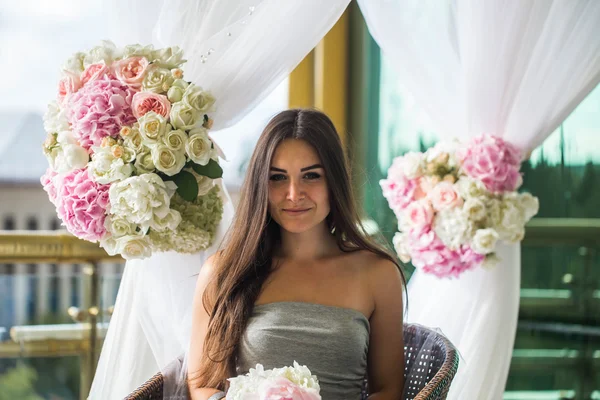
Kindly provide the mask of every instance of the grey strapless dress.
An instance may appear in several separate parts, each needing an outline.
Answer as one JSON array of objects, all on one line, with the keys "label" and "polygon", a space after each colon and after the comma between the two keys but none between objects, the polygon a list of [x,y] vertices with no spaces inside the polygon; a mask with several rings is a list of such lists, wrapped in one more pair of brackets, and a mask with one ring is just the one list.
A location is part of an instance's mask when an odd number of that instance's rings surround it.
[{"label": "grey strapless dress", "polygon": [[240,345],[237,367],[237,374],[244,374],[259,363],[267,369],[291,366],[295,360],[301,365],[306,365],[319,380],[323,400],[361,400],[363,384],[366,373],[370,326],[367,318],[358,310],[300,302],[277,302],[255,306]]}]

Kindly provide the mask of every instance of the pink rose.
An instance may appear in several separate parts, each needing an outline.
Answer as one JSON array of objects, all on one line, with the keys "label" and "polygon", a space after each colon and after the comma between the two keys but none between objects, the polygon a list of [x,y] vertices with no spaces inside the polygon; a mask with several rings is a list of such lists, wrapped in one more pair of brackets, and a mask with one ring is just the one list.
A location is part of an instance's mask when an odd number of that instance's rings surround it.
[{"label": "pink rose", "polygon": [[102,63],[91,64],[82,72],[80,77],[81,85],[85,85],[86,83],[91,82],[97,80],[101,78],[109,72],[108,68],[104,62],[100,62]]},{"label": "pink rose", "polygon": [[66,113],[74,135],[80,142],[81,146],[88,149],[93,145],[100,146],[104,137],[117,137],[123,126],[130,126],[136,121],[131,108],[132,99],[135,92],[127,86],[107,75],[102,79],[90,82],[69,98]]},{"label": "pink rose", "polygon": [[519,171],[522,155],[518,148],[496,136],[482,135],[472,140],[472,142],[460,152],[459,157],[462,164],[462,170],[469,176],[484,183],[488,190],[495,193],[514,190],[521,184],[516,175]]},{"label": "pink rose", "polygon": [[71,73],[67,73],[59,82],[58,87],[58,97],[60,104],[64,101],[67,96],[78,91],[81,87],[81,83],[80,78],[76,75]]},{"label": "pink rose", "polygon": [[133,115],[138,119],[147,113],[152,111],[168,119],[171,108],[171,104],[166,96],[150,92],[137,92],[133,97],[132,103]]},{"label": "pink rose", "polygon": [[434,215],[434,211],[431,204],[428,200],[418,200],[420,201],[415,201],[408,205],[406,209],[404,214],[412,226],[416,229],[422,229],[429,226],[432,223]]},{"label": "pink rose", "polygon": [[380,183],[384,196],[388,201],[390,208],[395,212],[397,216],[414,200],[414,194],[417,187],[416,180],[409,180],[409,179],[400,177],[400,179],[394,180],[391,179],[381,180]]},{"label": "pink rose", "polygon": [[462,205],[463,201],[452,183],[444,181],[445,182],[441,182],[434,187],[429,194],[432,203],[435,209],[439,211],[456,207]]},{"label": "pink rose", "polygon": [[138,90],[141,88],[144,77],[149,64],[148,60],[144,57],[139,57],[130,57],[113,63],[112,68],[113,73],[118,80],[134,89]]},{"label": "pink rose", "polygon": [[308,388],[303,388],[293,383],[289,380],[283,377],[277,377],[277,378],[263,382],[259,388],[258,392],[260,400],[321,400],[321,397],[316,389]]},{"label": "pink rose", "polygon": [[57,193],[57,212],[59,217],[70,232],[80,238],[91,241],[96,241],[102,239],[106,234],[106,229],[104,225],[106,215],[109,204],[109,200],[108,195],[109,185],[98,184],[90,177],[87,169],[79,169],[71,172],[64,176],[62,184]]}]

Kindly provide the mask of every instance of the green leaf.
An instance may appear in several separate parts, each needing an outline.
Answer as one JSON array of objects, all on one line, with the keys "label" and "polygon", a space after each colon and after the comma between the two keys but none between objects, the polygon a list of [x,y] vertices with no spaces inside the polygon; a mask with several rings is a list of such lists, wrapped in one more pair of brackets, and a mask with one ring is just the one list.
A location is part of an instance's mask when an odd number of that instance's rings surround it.
[{"label": "green leaf", "polygon": [[212,179],[217,179],[222,177],[223,171],[220,165],[215,160],[211,159],[210,160],[207,165],[204,166],[194,163],[192,165],[193,170],[200,175],[205,176]]},{"label": "green leaf", "polygon": [[177,174],[173,176],[173,180],[177,187],[177,192],[184,200],[188,201],[192,201],[197,198],[198,194],[198,185],[196,179],[192,173],[186,171],[182,171]]}]

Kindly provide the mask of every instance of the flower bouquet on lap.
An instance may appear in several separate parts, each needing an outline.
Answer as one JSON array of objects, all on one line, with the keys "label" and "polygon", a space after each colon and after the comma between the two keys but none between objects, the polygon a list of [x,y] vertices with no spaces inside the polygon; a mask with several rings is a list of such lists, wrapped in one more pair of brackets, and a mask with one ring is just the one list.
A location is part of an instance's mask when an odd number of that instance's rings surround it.
[{"label": "flower bouquet on lap", "polygon": [[539,210],[538,199],[530,194],[515,192],[523,182],[519,171],[522,159],[520,150],[496,136],[482,135],[467,143],[441,142],[423,153],[411,152],[395,159],[388,171],[388,177],[380,182],[385,197],[398,219],[399,232],[394,236],[394,247],[403,262],[411,261],[416,268],[440,277],[458,277],[462,272],[480,266],[493,266],[498,260],[494,253],[498,239],[513,243],[524,239],[525,225]]},{"label": "flower bouquet on lap", "polygon": [[316,376],[312,375],[309,369],[305,366],[301,366],[295,361],[292,367],[287,367],[265,370],[261,364],[257,364],[256,368],[250,370],[248,374],[229,379],[230,387],[227,393],[226,400],[321,400],[319,383]]},{"label": "flower bouquet on lap", "polygon": [[128,259],[149,257],[153,251],[172,251],[192,253],[206,249],[212,244],[217,226],[223,215],[223,203],[214,180],[223,176],[219,161],[223,155],[207,133],[213,124],[209,116],[216,99],[201,88],[183,79],[183,52],[176,47],[155,50],[152,46],[130,45],[120,49],[110,42],[104,42],[88,52],[75,53],[64,65],[59,83],[57,100],[50,103],[43,121],[47,136],[43,149],[50,165],[41,181],[66,229],[79,238],[98,243],[111,255],[119,254]]}]

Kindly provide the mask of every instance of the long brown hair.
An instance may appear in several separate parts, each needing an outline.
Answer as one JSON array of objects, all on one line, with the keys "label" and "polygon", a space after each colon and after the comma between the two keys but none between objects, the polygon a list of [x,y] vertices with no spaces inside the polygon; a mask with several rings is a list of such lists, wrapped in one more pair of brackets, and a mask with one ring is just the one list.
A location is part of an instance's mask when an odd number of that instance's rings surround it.
[{"label": "long brown hair", "polygon": [[270,165],[277,146],[286,139],[298,139],[306,141],[316,150],[323,166],[328,186],[331,212],[326,219],[340,249],[347,252],[365,250],[375,253],[399,266],[394,256],[368,237],[361,225],[351,188],[349,171],[340,139],[332,122],[324,113],[314,110],[294,109],[281,112],[268,123],[259,139],[249,163],[238,207],[225,244],[214,262],[215,277],[208,285],[203,298],[203,304],[210,316],[200,369],[189,383],[194,387],[211,387],[223,390],[227,388],[227,378],[234,375],[238,346],[263,285],[272,270],[272,256],[280,238],[280,228],[268,213],[268,185]]}]

